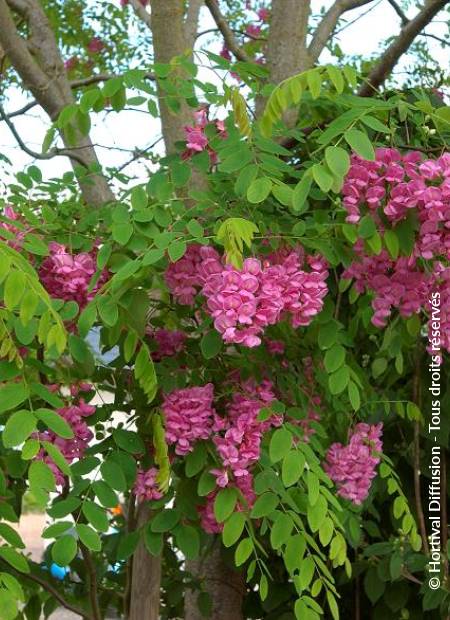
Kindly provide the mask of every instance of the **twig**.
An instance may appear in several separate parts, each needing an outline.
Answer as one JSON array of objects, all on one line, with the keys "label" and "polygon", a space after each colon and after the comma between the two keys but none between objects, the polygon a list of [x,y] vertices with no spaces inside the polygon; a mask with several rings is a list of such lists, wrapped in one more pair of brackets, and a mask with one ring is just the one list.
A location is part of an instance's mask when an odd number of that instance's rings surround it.
[{"label": "twig", "polygon": [[38,105],[37,101],[33,100],[34,101],[29,102],[21,108],[12,112],[11,112],[6,115],[8,118],[12,118],[18,116],[20,116],[24,114],[34,107]]},{"label": "twig", "polygon": [[[89,77],[71,81],[70,86],[74,89],[104,81],[123,76],[116,74],[94,74]],[[144,79],[155,80],[155,75],[151,73],[147,73],[144,75]]]},{"label": "twig", "polygon": [[69,149],[64,149],[54,148],[45,153],[39,153],[29,148],[22,139],[20,135],[1,104],[0,105],[0,119],[4,121],[10,130],[17,142],[20,148],[32,158],[42,160],[48,160],[58,156],[64,156],[76,161],[85,167],[85,162]]},{"label": "twig", "polygon": [[227,21],[221,12],[218,4],[216,0],[205,0],[205,3],[224,39],[226,46],[234,55],[237,59],[246,62],[252,62],[251,58],[246,53],[239,45]]},{"label": "twig", "polygon": [[17,573],[21,578],[25,578],[30,580],[38,584],[42,587],[48,592],[66,609],[80,616],[86,620],[95,620],[92,616],[82,609],[68,602],[58,590],[51,584],[44,579],[30,572],[31,573]]},{"label": "twig", "polygon": [[397,0],[388,0],[388,2],[392,7],[400,18],[402,24],[404,25],[408,23],[409,19],[406,15],[401,7],[396,1]]}]

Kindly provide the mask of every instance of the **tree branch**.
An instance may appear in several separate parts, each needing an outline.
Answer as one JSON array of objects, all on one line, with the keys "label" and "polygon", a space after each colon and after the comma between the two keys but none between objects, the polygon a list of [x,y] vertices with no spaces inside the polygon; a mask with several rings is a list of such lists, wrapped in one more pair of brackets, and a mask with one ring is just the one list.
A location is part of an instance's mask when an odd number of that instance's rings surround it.
[{"label": "tree branch", "polygon": [[32,100],[34,101],[29,102],[26,104],[21,108],[7,114],[5,112],[4,116],[10,119],[17,116],[20,116],[24,114],[30,110],[38,105],[38,101]]},{"label": "tree branch", "polygon": [[38,584],[48,592],[66,609],[80,616],[86,620],[95,620],[92,616],[84,610],[68,602],[64,597],[53,585],[42,578],[40,576],[30,572],[31,573],[16,573],[21,578],[25,578]]},{"label": "tree branch", "polygon": [[246,62],[252,62],[251,59],[239,45],[227,21],[220,10],[217,0],[205,0],[205,3],[224,39],[226,45],[230,52],[239,60]]},{"label": "tree branch", "polygon": [[46,153],[39,153],[30,149],[22,139],[15,126],[10,119],[10,115],[7,115],[2,105],[0,103],[0,120],[4,121],[10,130],[19,146],[24,152],[35,159],[44,160],[48,160],[58,156],[62,156],[69,157],[84,166],[84,161],[70,150],[64,149],[59,149],[55,148]]},{"label": "tree branch", "polygon": [[369,74],[365,84],[363,84],[358,92],[359,96],[372,96],[386,80],[401,57],[407,51],[414,40],[442,9],[448,4],[450,0],[428,0],[416,16],[403,26],[399,34],[384,52]]},{"label": "tree branch", "polygon": [[346,12],[361,7],[374,1],[375,0],[337,0],[325,14],[316,29],[314,33],[308,49],[312,64],[317,61],[321,53],[330,39],[335,29],[340,18]]},{"label": "tree branch", "polygon": [[[70,85],[72,89],[75,89],[93,84],[94,84],[118,77],[122,77],[121,75],[111,74],[93,74],[92,76],[71,81]],[[151,73],[147,73],[144,77],[146,79],[154,81],[156,77]]]},{"label": "tree branch", "polygon": [[135,13],[145,24],[151,30],[151,20],[150,13],[148,13],[144,5],[143,6],[139,0],[130,0],[130,3]]},{"label": "tree branch", "polygon": [[397,0],[388,0],[389,3],[395,11],[399,17],[401,21],[402,25],[406,25],[409,21],[409,19],[406,15],[401,7],[396,1]]}]

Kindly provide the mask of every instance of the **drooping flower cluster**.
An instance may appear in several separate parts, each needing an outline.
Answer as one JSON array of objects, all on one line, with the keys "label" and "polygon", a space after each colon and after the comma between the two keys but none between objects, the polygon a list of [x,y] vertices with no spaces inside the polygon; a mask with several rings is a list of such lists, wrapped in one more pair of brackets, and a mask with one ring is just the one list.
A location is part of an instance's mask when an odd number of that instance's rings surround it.
[{"label": "drooping flower cluster", "polygon": [[92,290],[88,290],[91,280],[96,271],[96,251],[73,254],[68,251],[64,245],[52,242],[49,246],[50,255],[44,259],[39,271],[41,282],[51,296],[68,301],[76,301],[80,309],[84,308],[107,279],[108,275],[104,270]]},{"label": "drooping flower cluster", "polygon": [[[87,392],[91,390],[92,386],[88,384],[72,385],[70,391],[73,399],[71,403],[64,407],[57,410],[57,412],[67,423],[73,431],[73,438],[69,439],[64,439],[52,431],[49,430],[35,434],[37,439],[51,443],[59,449],[66,460],[70,464],[75,460],[81,458],[93,437],[93,433],[86,423],[85,418],[95,414],[95,406],[88,404],[83,397],[78,395],[81,392]],[[57,466],[49,455],[42,449],[36,457],[45,461],[54,474],[57,485],[64,485],[64,475]],[[50,386],[57,390],[58,386]]]},{"label": "drooping flower cluster", "polygon": [[250,347],[259,346],[265,328],[289,317],[294,328],[308,325],[316,314],[320,312],[327,290],[326,279],[328,275],[326,262],[321,257],[307,256],[306,263],[311,271],[307,271],[302,267],[303,257],[301,252],[293,251],[289,253],[281,252],[262,261],[254,258],[245,259],[241,271],[230,265],[223,265],[217,252],[213,248],[191,245],[182,260],[169,266],[166,275],[166,282],[174,297],[182,303],[192,304],[196,293],[201,291],[206,300],[206,309],[214,319],[214,326],[221,333],[225,343],[235,343]]},{"label": "drooping flower cluster", "polygon": [[[251,470],[260,457],[262,436],[273,427],[280,426],[282,422],[282,416],[273,415],[265,421],[259,421],[258,417],[262,408],[267,407],[276,399],[271,381],[265,380],[258,386],[252,381],[247,381],[240,385],[240,389],[234,392],[230,403],[226,409],[225,417],[215,417],[213,442],[222,465],[220,469],[214,469],[210,472],[216,476],[216,480],[218,488],[234,487],[239,490],[243,498],[237,505],[237,510],[250,509],[256,498],[253,488],[253,478]],[[214,501],[219,488],[206,496],[206,505],[199,508],[202,526],[208,533],[215,533],[221,531],[222,525],[217,523],[213,512]]]},{"label": "drooping flower cluster", "polygon": [[[183,159],[187,159],[195,154],[207,150],[212,164],[217,163],[217,154],[209,144],[208,138],[205,133],[205,128],[210,122],[208,118],[208,112],[207,107],[200,107],[194,114],[194,125],[184,127],[186,142],[186,149],[182,155]],[[213,122],[220,137],[224,138],[228,137],[223,120],[216,120]]]},{"label": "drooping flower cluster", "polygon": [[354,428],[348,444],[335,443],[331,445],[327,453],[324,469],[336,485],[340,496],[351,501],[359,506],[368,496],[372,480],[376,475],[376,467],[380,461],[379,453],[382,449],[382,423],[371,425],[364,423],[359,423]]},{"label": "drooping flower cluster", "polygon": [[378,255],[369,256],[364,254],[362,241],[358,241],[354,248],[360,260],[352,263],[350,267],[342,273],[344,278],[354,279],[357,291],[362,293],[366,290],[370,290],[375,294],[372,304],[374,312],[372,323],[379,328],[385,326],[393,308],[397,308],[403,317],[408,317],[420,311],[427,301],[432,281],[431,276],[417,267],[417,260],[413,257],[400,257],[396,260],[391,259],[386,250],[382,250]]},{"label": "drooping flower cluster", "polygon": [[159,488],[157,480],[158,471],[154,466],[146,470],[139,469],[134,487],[134,493],[138,501],[148,501],[161,499],[163,495]]},{"label": "drooping flower cluster", "polygon": [[157,347],[156,351],[152,352],[152,357],[155,361],[159,361],[165,357],[171,357],[177,354],[183,350],[186,338],[186,333],[178,330],[169,330],[161,328],[155,329],[150,328],[147,329],[147,334],[155,343]]},{"label": "drooping flower cluster", "polygon": [[[356,287],[359,292],[368,291],[374,293],[372,323],[378,327],[384,327],[393,309],[397,308],[402,316],[408,317],[423,310],[429,310],[428,303],[430,292],[439,289],[445,297],[448,279],[442,273],[438,263],[431,270],[425,269],[421,263],[422,259],[438,261],[450,258],[450,153],[446,153],[435,160],[424,160],[422,154],[414,151],[403,155],[397,149],[377,149],[375,161],[366,161],[354,155],[343,187],[344,205],[347,211],[347,222],[357,223],[366,212],[371,214],[380,231],[384,234],[386,220],[390,223],[393,231],[412,213],[416,217],[419,226],[410,256],[392,259],[385,249],[377,255],[366,255],[362,241],[358,241],[355,247],[357,258],[344,273],[344,278],[356,279]],[[443,336],[443,348],[450,350],[450,331]]]},{"label": "drooping flower cluster", "polygon": [[165,396],[162,408],[165,420],[166,438],[168,445],[175,444],[175,453],[182,456],[187,454],[193,450],[193,445],[196,441],[209,438],[211,433],[215,411],[212,405],[213,397],[213,384],[208,384],[202,387],[195,387],[176,390]]}]

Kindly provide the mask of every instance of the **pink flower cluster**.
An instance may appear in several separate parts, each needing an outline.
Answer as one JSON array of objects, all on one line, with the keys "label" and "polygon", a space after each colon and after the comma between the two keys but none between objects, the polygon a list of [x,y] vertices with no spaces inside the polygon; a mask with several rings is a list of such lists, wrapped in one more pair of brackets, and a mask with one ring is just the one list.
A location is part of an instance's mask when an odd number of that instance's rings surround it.
[{"label": "pink flower cluster", "polygon": [[101,38],[96,36],[95,36],[90,39],[90,40],[87,45],[87,49],[89,53],[93,54],[97,54],[99,53],[104,49],[105,45]]},{"label": "pink flower cluster", "polygon": [[154,341],[157,346],[157,350],[152,353],[152,357],[155,361],[159,361],[165,357],[170,357],[174,356],[183,350],[186,338],[186,333],[178,330],[167,330],[162,328],[154,329],[150,328],[147,329],[147,335]]},{"label": "pink flower cluster", "polygon": [[[253,478],[251,470],[260,457],[262,435],[271,428],[282,425],[282,417],[274,415],[262,422],[257,419],[262,408],[270,406],[275,398],[271,381],[264,380],[259,386],[252,381],[247,381],[240,386],[240,391],[235,391],[227,408],[225,417],[215,417],[213,442],[216,448],[222,467],[211,471],[216,477],[218,488],[236,487],[240,492],[243,499],[238,502],[237,509],[242,510],[251,508],[256,498],[253,488]],[[218,524],[214,516],[213,506],[218,489],[207,495],[206,505],[199,508],[202,526],[206,532],[213,533],[221,531],[222,525]]]},{"label": "pink flower cluster", "polygon": [[355,285],[358,292],[363,293],[366,289],[375,293],[372,305],[374,312],[371,323],[380,328],[385,326],[393,308],[397,308],[403,317],[408,317],[420,311],[427,301],[432,281],[429,275],[419,269],[416,258],[410,257],[401,257],[396,260],[391,259],[386,250],[382,250],[380,254],[371,256],[365,255],[362,241],[358,240],[354,247],[359,259],[353,262],[349,268],[343,272],[343,278],[355,279]]},{"label": "pink flower cluster", "polygon": [[349,443],[345,446],[340,443],[335,443],[331,445],[327,453],[324,469],[336,485],[340,496],[351,501],[359,506],[368,496],[372,480],[376,475],[376,467],[380,461],[379,453],[382,449],[382,423],[374,425],[358,423],[352,432]]},{"label": "pink flower cluster", "polygon": [[281,252],[263,261],[253,258],[246,259],[241,271],[230,265],[223,266],[218,254],[213,248],[191,245],[182,260],[170,265],[166,273],[166,282],[173,295],[180,303],[192,304],[199,288],[206,299],[206,308],[214,319],[214,326],[222,335],[225,342],[241,344],[248,347],[259,346],[264,329],[290,316],[293,327],[308,325],[316,314],[322,309],[323,301],[328,289],[325,281],[328,275],[326,262],[320,257],[308,256],[306,262],[311,272],[302,269],[303,254],[294,250],[289,253]]},{"label": "pink flower cluster", "polygon": [[348,213],[347,222],[358,223],[364,209],[373,214],[375,221],[380,222],[380,213],[377,209],[381,208],[385,218],[392,223],[393,228],[412,211],[416,212],[419,222],[419,230],[414,255],[429,259],[440,257],[450,258],[450,153],[446,153],[435,160],[422,160],[422,154],[415,151],[402,155],[398,150],[390,148],[377,149],[375,161],[366,161],[354,155],[343,187],[344,205]]},{"label": "pink flower cluster", "polygon": [[96,251],[71,254],[65,246],[57,243],[51,242],[49,246],[50,255],[43,261],[39,271],[41,282],[51,296],[68,301],[75,301],[81,310],[92,299],[99,288],[106,282],[108,275],[106,271],[102,272],[98,281],[91,291],[87,289],[96,270]]},{"label": "pink flower cluster", "polygon": [[211,434],[215,412],[212,405],[213,397],[213,384],[208,384],[202,387],[195,387],[176,390],[165,396],[162,408],[165,420],[166,438],[168,445],[175,444],[175,453],[182,456],[186,455],[193,450],[193,445],[196,441],[209,438]]},{"label": "pink flower cluster", "polygon": [[163,493],[159,489],[157,481],[158,470],[154,467],[152,467],[146,470],[139,469],[137,473],[137,478],[134,487],[134,493],[138,501],[148,501],[161,499],[163,497]]},{"label": "pink flower cluster", "polygon": [[[217,154],[209,145],[208,138],[204,132],[205,128],[210,122],[208,118],[208,112],[207,107],[200,107],[194,114],[194,122],[193,126],[185,126],[186,148],[182,155],[183,159],[187,159],[197,153],[207,150],[209,154],[211,163],[213,164],[217,163]],[[215,120],[214,123],[219,136],[223,138],[227,138],[227,134],[223,120]]]},{"label": "pink flower cluster", "polygon": [[[58,409],[57,412],[68,424],[72,430],[74,435],[73,439],[65,439],[60,437],[53,432],[49,430],[42,432],[36,434],[36,438],[41,441],[46,441],[52,443],[59,449],[66,460],[70,465],[74,460],[82,458],[83,454],[94,435],[86,423],[85,418],[95,414],[95,406],[86,403],[83,397],[79,397],[79,392],[86,392],[91,390],[92,386],[88,384],[82,384],[78,386],[71,386],[71,394],[75,401],[73,401],[65,407]],[[43,448],[39,453],[37,457],[47,463],[53,472],[57,485],[64,485],[64,476],[52,459],[46,453]],[[55,389],[58,386],[51,386]]]}]

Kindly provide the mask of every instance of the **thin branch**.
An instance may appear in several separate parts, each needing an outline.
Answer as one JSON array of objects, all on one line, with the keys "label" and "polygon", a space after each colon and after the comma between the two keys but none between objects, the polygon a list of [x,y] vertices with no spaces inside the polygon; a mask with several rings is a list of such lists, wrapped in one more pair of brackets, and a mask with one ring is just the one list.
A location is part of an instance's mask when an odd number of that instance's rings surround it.
[{"label": "thin branch", "polygon": [[209,10],[218,28],[222,34],[226,45],[230,52],[232,52],[237,59],[246,62],[252,62],[251,58],[246,53],[240,46],[231,29],[227,21],[221,12],[218,4],[216,0],[205,0],[205,3]]},{"label": "thin branch", "polygon": [[99,603],[97,577],[95,566],[90,552],[84,544],[80,542],[80,549],[87,569],[89,584],[89,593],[93,615],[93,620],[102,620],[102,614]]},{"label": "thin branch", "polygon": [[37,106],[38,102],[34,100],[30,102],[29,102],[21,108],[5,115],[10,119],[14,117],[23,115],[31,109]]},{"label": "thin branch", "polygon": [[427,33],[423,32],[424,33],[420,33],[420,36],[425,36],[423,37],[431,38],[439,42],[443,45],[450,46],[450,40],[447,40],[440,37],[431,33]]},{"label": "thin branch", "polygon": [[151,20],[150,13],[148,13],[144,5],[138,0],[130,0],[130,3],[135,13],[146,25],[151,30]]},{"label": "thin branch", "polygon": [[386,80],[403,54],[406,53],[414,40],[442,9],[448,4],[450,0],[428,0],[416,16],[403,26],[399,34],[381,56],[370,73],[367,79],[358,92],[359,96],[372,96]]},{"label": "thin branch", "polygon": [[[70,84],[71,88],[74,89],[89,85],[94,84],[118,77],[123,77],[119,74],[93,74],[92,76],[71,81]],[[144,75],[144,79],[155,80],[155,75],[151,73],[147,73]]]},{"label": "thin branch", "polygon": [[396,0],[388,0],[388,2],[392,7],[399,17],[401,21],[402,25],[406,25],[409,21],[409,19],[406,15],[401,7],[397,2]]},{"label": "thin branch", "polygon": [[373,2],[375,0],[337,0],[325,14],[314,32],[308,51],[312,62],[315,63],[328,42],[334,31],[341,16],[346,12]]},{"label": "thin branch", "polygon": [[51,584],[41,577],[30,572],[31,573],[20,573],[20,578],[25,578],[38,584],[48,592],[66,609],[80,616],[86,620],[96,620],[84,610],[74,605],[67,601],[59,591]]},{"label": "thin branch", "polygon": [[143,149],[137,149],[133,155],[128,161],[121,165],[117,168],[117,172],[120,172],[130,165],[130,164],[144,156],[155,146],[164,138],[161,135],[157,140],[148,146]]},{"label": "thin branch", "polygon": [[69,157],[79,163],[85,168],[85,162],[70,150],[55,148],[46,153],[39,153],[29,148],[22,139],[15,126],[6,113],[2,105],[0,103],[0,120],[4,121],[10,130],[19,146],[24,152],[35,159],[44,160],[48,160],[58,156],[64,156]]}]

